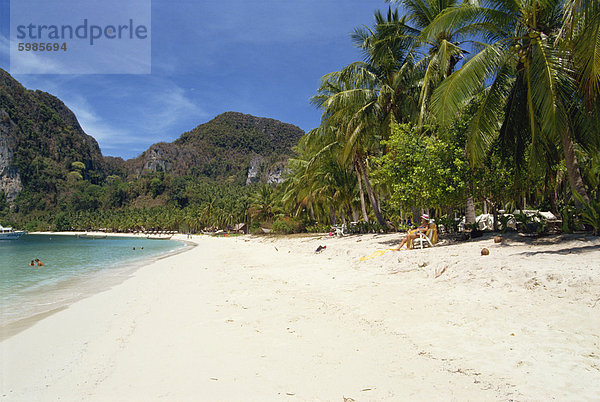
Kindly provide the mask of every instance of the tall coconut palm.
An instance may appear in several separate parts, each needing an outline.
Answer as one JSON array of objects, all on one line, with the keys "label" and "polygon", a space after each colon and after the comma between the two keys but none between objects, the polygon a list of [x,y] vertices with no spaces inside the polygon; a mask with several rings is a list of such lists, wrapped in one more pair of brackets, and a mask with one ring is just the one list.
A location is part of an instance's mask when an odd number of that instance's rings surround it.
[{"label": "tall coconut palm", "polygon": [[[336,141],[342,145],[341,161],[354,169],[359,179],[359,190],[362,198],[363,186],[375,216],[381,225],[387,224],[380,211],[379,204],[369,180],[367,160],[368,155],[381,149],[381,140],[387,138],[391,122],[409,120],[416,115],[416,100],[418,91],[416,82],[414,64],[410,52],[413,30],[390,8],[386,17],[379,13],[375,14],[376,23],[373,29],[366,27],[354,30],[353,39],[364,52],[365,61],[353,63],[340,71],[328,74],[322,80],[318,95],[312,98],[312,102],[323,110],[322,126],[336,131]],[[366,221],[366,211],[362,207],[363,215]]]},{"label": "tall coconut palm", "polygon": [[457,71],[442,82],[432,96],[431,108],[441,124],[447,126],[455,119],[461,109],[479,93],[479,105],[469,125],[467,149],[470,161],[475,165],[481,161],[499,134],[505,138],[530,138],[533,161],[545,162],[546,148],[560,145],[565,159],[571,188],[587,200],[587,193],[581,177],[574,149],[570,114],[571,100],[577,91],[567,52],[556,44],[562,21],[562,0],[483,0],[480,5],[464,4],[458,7],[449,8],[435,19],[426,30],[426,35],[430,37],[451,28],[474,24],[481,26],[481,36],[486,38],[488,43],[481,43],[481,49]]}]

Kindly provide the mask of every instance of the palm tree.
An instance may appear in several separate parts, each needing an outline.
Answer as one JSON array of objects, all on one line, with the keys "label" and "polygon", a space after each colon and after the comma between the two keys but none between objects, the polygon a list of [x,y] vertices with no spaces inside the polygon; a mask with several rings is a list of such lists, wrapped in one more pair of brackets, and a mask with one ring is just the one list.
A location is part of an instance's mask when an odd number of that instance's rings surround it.
[{"label": "palm tree", "polygon": [[[481,35],[490,43],[481,43],[481,50],[456,71],[441,83],[432,96],[431,108],[441,124],[446,127],[453,121],[461,109],[478,95],[478,107],[470,122],[467,134],[467,154],[473,166],[482,161],[491,145],[499,136],[502,141],[523,145],[530,143],[532,162],[539,164],[546,164],[548,153],[552,153],[552,147],[561,147],[566,163],[571,189],[587,200],[587,193],[582,179],[574,149],[570,111],[576,90],[572,67],[565,48],[557,45],[558,36],[561,26],[563,0],[487,0],[478,5],[466,4],[456,7],[449,8],[436,18],[425,31],[426,37],[432,37],[447,30],[469,25],[481,27]],[[524,149],[515,150],[522,154]]]},{"label": "palm tree", "polygon": [[416,73],[410,49],[414,40],[412,36],[415,32],[390,8],[385,18],[379,11],[375,15],[376,23],[373,29],[366,27],[356,29],[353,35],[354,42],[363,50],[365,61],[353,63],[340,71],[331,73],[323,77],[318,94],[312,98],[312,103],[324,110],[321,127],[324,132],[335,132],[335,143],[342,146],[341,162],[355,170],[357,176],[362,205],[363,219],[368,220],[363,200],[365,191],[377,221],[383,226],[388,225],[381,213],[378,201],[369,179],[367,162],[369,154],[381,152],[381,141],[389,136],[390,124],[395,121],[406,121],[416,116],[418,92]]},{"label": "palm tree", "polygon": [[262,220],[270,221],[274,218],[275,203],[273,187],[267,184],[261,184],[258,189],[251,197],[251,206],[255,211],[254,215],[257,219]]},{"label": "palm tree", "polygon": [[335,131],[329,130],[324,131],[322,126],[307,133],[300,141],[296,149],[298,156],[290,160],[288,167],[290,171],[286,178],[282,200],[286,206],[294,211],[296,215],[308,209],[311,219],[315,220],[317,214],[322,211],[329,215],[330,223],[334,223],[336,215],[341,215],[343,222],[347,216],[355,216],[354,200],[357,181],[352,169],[342,162],[339,157],[342,146],[336,139]]},{"label": "palm tree", "polygon": [[[418,127],[422,128],[428,110],[427,106],[429,97],[437,85],[454,71],[456,66],[468,52],[462,47],[467,43],[472,42],[470,35],[474,27],[470,25],[451,27],[445,30],[437,32],[436,35],[428,35],[424,32],[434,20],[447,9],[458,5],[462,2],[458,0],[387,0],[401,3],[408,12],[405,20],[411,24],[412,32],[408,29],[412,42],[414,57],[418,59],[415,70],[421,71],[420,82]],[[423,56],[419,58],[419,53]]]}]

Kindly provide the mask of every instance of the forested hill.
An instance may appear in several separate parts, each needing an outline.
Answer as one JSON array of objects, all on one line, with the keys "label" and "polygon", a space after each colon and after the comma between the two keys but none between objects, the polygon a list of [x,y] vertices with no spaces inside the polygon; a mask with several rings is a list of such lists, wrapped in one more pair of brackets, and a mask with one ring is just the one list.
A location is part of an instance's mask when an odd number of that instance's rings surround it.
[{"label": "forested hill", "polygon": [[291,156],[293,147],[304,133],[301,129],[293,125],[267,118],[262,118],[235,112],[226,112],[184,134],[172,143],[160,143],[152,145],[149,149],[137,158],[126,162],[126,170],[131,173],[139,174],[145,171],[165,171],[177,176],[183,175],[202,176],[239,183],[264,182],[279,182],[287,159]]},{"label": "forested hill", "polygon": [[184,134],[174,142],[154,144],[138,157],[127,161],[117,157],[103,157],[96,140],[83,131],[74,114],[57,98],[45,92],[27,90],[5,71],[0,69],[0,216],[15,212],[18,219],[26,219],[31,214],[56,211],[82,211],[131,206],[165,205],[171,202],[175,190],[169,186],[174,183],[185,183],[184,187],[199,181],[215,186],[221,184],[240,186],[258,182],[275,183],[282,181],[282,174],[293,147],[304,133],[300,128],[276,120],[231,112],[224,113]]},{"label": "forested hill", "polygon": [[43,204],[50,201],[57,191],[57,185],[70,173],[72,162],[81,162],[85,168],[81,170],[86,172],[86,178],[92,182],[99,182],[103,177],[104,162],[98,144],[95,139],[85,133],[80,126],[74,114],[57,98],[45,92],[27,90],[5,71],[0,68],[0,192],[4,191],[7,198],[12,200],[21,190],[36,193],[37,202]]}]

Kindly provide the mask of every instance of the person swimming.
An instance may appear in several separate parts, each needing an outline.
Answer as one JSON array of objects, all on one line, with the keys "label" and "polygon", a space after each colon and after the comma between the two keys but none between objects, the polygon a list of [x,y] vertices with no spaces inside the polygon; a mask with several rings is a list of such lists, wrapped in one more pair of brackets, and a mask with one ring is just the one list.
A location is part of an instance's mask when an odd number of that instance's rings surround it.
[{"label": "person swimming", "polygon": [[35,266],[35,264],[34,260],[31,260],[30,264],[29,262],[29,266]]},{"label": "person swimming", "polygon": [[35,262],[36,262],[38,267],[43,266],[44,266],[44,263],[38,259],[36,257]]}]

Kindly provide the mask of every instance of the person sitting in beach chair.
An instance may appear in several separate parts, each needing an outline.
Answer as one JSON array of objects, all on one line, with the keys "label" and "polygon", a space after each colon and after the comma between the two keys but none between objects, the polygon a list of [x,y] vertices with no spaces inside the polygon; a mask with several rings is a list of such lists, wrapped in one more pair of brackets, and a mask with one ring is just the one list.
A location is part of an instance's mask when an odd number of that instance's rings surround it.
[{"label": "person sitting in beach chair", "polygon": [[413,240],[412,244],[412,248],[418,247],[419,245],[421,249],[428,244],[431,248],[437,241],[437,227],[434,222],[430,222],[429,227],[425,233],[419,232],[417,238]]},{"label": "person sitting in beach chair", "polygon": [[[407,249],[411,249],[413,245],[413,241],[416,239],[426,235],[430,228],[430,226],[428,223],[429,217],[426,213],[421,216],[421,223],[419,227],[415,229],[408,231],[406,235],[403,239],[398,247],[393,250],[397,250],[396,251],[401,249],[406,243]],[[437,239],[437,233],[436,235],[436,241]]]}]

